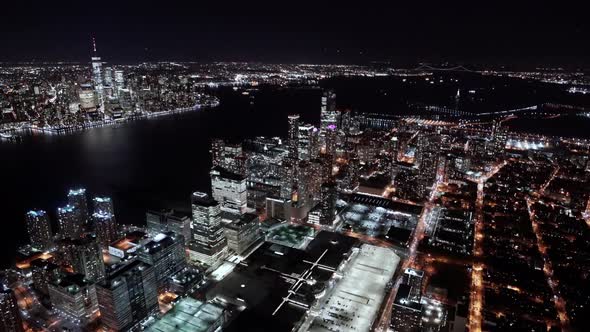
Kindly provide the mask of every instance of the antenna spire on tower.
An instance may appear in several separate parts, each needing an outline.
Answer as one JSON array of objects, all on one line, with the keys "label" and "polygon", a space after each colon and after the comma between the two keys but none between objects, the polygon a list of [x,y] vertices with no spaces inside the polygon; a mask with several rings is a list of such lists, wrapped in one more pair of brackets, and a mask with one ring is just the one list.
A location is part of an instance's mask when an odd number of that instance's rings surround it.
[{"label": "antenna spire on tower", "polygon": [[93,35],[92,39],[93,51],[95,55],[97,52],[95,38]]}]

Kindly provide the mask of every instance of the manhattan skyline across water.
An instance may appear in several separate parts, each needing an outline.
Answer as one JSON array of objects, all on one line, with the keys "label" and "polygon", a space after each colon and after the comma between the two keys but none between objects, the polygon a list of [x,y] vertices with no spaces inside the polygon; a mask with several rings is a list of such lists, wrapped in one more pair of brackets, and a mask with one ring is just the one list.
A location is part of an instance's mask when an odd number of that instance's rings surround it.
[{"label": "manhattan skyline across water", "polygon": [[0,332],[493,332],[578,332],[588,326],[590,266],[590,84],[588,21],[578,5],[422,3],[297,4],[278,7],[262,3],[234,4],[118,1],[91,4],[67,1],[3,4],[0,16],[0,214]]}]

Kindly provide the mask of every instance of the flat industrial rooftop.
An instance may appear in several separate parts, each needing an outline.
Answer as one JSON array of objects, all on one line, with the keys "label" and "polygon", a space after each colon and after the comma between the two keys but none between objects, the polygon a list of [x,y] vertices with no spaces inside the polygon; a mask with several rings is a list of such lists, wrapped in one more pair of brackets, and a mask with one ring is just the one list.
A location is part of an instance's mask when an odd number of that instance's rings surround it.
[{"label": "flat industrial rooftop", "polygon": [[171,332],[175,331],[186,332],[194,332],[209,331],[212,326],[220,319],[223,313],[223,308],[210,303],[206,303],[190,298],[184,298],[177,303],[174,308],[146,330],[148,332]]},{"label": "flat industrial rooftop", "polygon": [[207,298],[218,298],[237,305],[243,305],[247,308],[237,316],[223,331],[291,331],[295,325],[305,314],[308,306],[315,301],[313,294],[314,288],[313,284],[322,285],[330,280],[334,272],[358,244],[358,240],[338,233],[326,232],[320,232],[308,246],[303,250],[267,242],[241,263],[237,265],[233,272],[223,279],[207,294]]},{"label": "flat industrial rooftop", "polygon": [[385,293],[385,287],[392,277],[399,263],[400,259],[394,252],[389,249],[363,243],[358,254],[342,273],[343,277],[337,284],[332,292],[328,294],[322,309],[311,325],[309,331],[319,332],[330,331],[349,332],[356,331],[369,331],[383,300]]}]

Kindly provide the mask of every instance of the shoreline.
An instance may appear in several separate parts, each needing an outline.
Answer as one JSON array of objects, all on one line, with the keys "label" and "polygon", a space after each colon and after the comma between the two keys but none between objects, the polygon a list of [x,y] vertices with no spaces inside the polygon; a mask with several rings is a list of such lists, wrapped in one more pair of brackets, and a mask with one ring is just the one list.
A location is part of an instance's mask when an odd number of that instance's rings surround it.
[{"label": "shoreline", "polygon": [[23,136],[35,133],[46,135],[63,135],[80,132],[90,129],[107,126],[114,126],[140,120],[149,119],[195,111],[206,108],[214,108],[220,105],[220,101],[201,104],[196,104],[191,107],[179,108],[171,110],[148,113],[144,112],[124,118],[112,120],[91,121],[76,125],[53,127],[40,127],[29,124],[24,124],[19,128],[13,128],[0,130],[0,141],[17,142],[21,140]]}]

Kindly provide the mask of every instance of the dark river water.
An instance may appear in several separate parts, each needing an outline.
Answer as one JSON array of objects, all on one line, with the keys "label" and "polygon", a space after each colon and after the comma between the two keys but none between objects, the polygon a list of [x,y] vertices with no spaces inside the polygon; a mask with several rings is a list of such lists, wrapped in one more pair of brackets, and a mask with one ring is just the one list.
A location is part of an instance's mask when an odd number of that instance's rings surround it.
[{"label": "dark river water", "polygon": [[206,191],[210,189],[209,170],[211,164],[209,150],[211,138],[220,137],[237,141],[244,138],[262,135],[273,136],[285,135],[287,128],[287,114],[296,112],[301,113],[304,120],[319,121],[321,91],[316,89],[262,90],[249,96],[228,89],[219,91],[222,101],[219,107],[129,123],[115,127],[102,127],[67,135],[36,135],[27,137],[20,143],[0,142],[1,208],[0,250],[3,254],[0,259],[0,266],[11,264],[17,246],[27,241],[24,219],[24,213],[32,207],[47,210],[54,221],[56,208],[65,204],[68,188],[85,187],[90,195],[107,195],[113,197],[118,223],[139,224],[144,222],[145,210],[152,208],[175,208],[188,211],[191,192],[197,190]]},{"label": "dark river water", "polygon": [[[103,127],[66,135],[30,135],[19,143],[0,142],[0,251],[0,267],[8,265],[13,261],[16,248],[27,241],[24,219],[25,211],[34,208],[43,209],[49,212],[54,224],[56,208],[65,204],[68,188],[84,187],[90,195],[107,195],[113,197],[117,221],[127,224],[143,224],[146,209],[171,208],[188,211],[191,191],[210,191],[209,169],[211,164],[209,150],[211,138],[219,137],[236,141],[257,136],[285,136],[287,131],[287,114],[300,113],[303,121],[317,124],[319,120],[321,90],[310,88],[283,89],[263,88],[248,95],[228,88],[215,91],[222,103],[216,108],[128,123],[117,127]],[[455,83],[434,88],[431,84],[402,84],[400,79],[345,79],[328,81],[328,87],[336,89],[339,107],[368,112],[401,114],[409,102],[431,98],[425,102],[452,103],[457,89]],[[498,100],[513,100],[511,105],[503,105],[502,109],[530,104],[539,98],[539,93],[520,83],[506,91],[492,88],[501,84],[492,79],[468,81],[466,77],[462,84],[487,91],[497,91],[487,98],[485,103],[472,99],[473,108],[487,110]],[[561,120],[556,131],[589,135],[588,118],[582,121],[578,118],[571,121]],[[543,126],[553,128],[558,122],[536,123],[532,126],[516,121],[509,125],[522,129],[543,130]],[[559,98],[561,92],[551,90],[544,94],[553,93]]]}]

